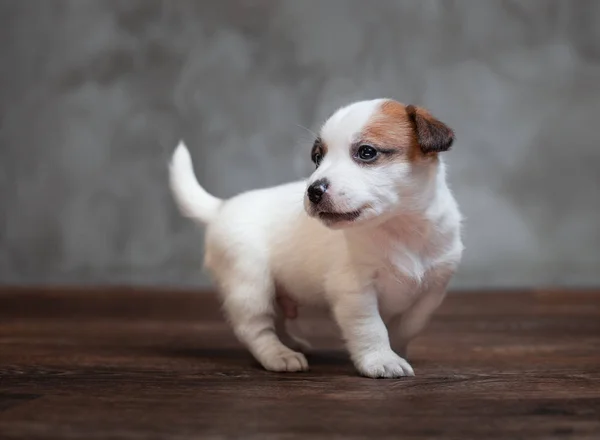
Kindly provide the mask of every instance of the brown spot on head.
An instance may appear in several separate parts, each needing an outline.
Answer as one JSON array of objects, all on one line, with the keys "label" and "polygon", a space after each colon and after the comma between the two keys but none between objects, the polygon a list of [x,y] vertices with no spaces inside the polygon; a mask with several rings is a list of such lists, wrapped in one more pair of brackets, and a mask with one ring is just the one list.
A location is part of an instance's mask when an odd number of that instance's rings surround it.
[{"label": "brown spot on head", "polygon": [[404,105],[396,101],[390,100],[386,100],[382,104],[378,112],[374,114],[362,132],[361,141],[368,144],[372,144],[380,147],[401,150],[408,149],[412,143],[413,137],[413,128]]},{"label": "brown spot on head", "polygon": [[435,156],[440,152],[448,150],[453,143],[454,135],[451,129],[436,119],[425,109],[411,105],[407,106],[394,100],[386,100],[382,104],[378,112],[373,115],[361,134],[360,143],[369,144],[388,152],[387,158],[396,158],[400,156],[407,160],[414,161],[421,158]]}]

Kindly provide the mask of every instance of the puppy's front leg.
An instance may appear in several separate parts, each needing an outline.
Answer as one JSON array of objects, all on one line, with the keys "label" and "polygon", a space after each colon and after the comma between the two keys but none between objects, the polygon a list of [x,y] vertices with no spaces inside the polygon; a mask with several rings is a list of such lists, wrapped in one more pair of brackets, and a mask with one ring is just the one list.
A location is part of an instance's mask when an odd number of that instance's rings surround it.
[{"label": "puppy's front leg", "polygon": [[446,294],[447,287],[454,270],[454,267],[445,271],[438,269],[437,277],[410,308],[400,315],[391,319],[389,326],[389,330],[392,346],[395,351],[402,356],[407,356],[407,351],[409,342],[422,332],[428,323],[432,315],[442,302]]},{"label": "puppy's front leg", "polygon": [[354,364],[360,373],[365,376],[375,378],[392,378],[415,375],[408,362],[396,354],[391,348],[387,329],[379,313],[376,293],[373,291],[357,293],[349,293],[337,295],[333,305],[334,316],[339,326]]}]

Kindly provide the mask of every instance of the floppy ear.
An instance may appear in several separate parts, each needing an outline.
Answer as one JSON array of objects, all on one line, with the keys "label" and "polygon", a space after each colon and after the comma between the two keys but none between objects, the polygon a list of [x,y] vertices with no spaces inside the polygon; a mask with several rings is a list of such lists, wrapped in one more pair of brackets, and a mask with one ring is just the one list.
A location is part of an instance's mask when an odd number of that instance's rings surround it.
[{"label": "floppy ear", "polygon": [[411,105],[408,105],[406,108],[409,118],[413,124],[417,140],[421,150],[424,154],[441,152],[449,150],[453,143],[454,139],[454,133],[448,126],[436,119],[425,109]]}]

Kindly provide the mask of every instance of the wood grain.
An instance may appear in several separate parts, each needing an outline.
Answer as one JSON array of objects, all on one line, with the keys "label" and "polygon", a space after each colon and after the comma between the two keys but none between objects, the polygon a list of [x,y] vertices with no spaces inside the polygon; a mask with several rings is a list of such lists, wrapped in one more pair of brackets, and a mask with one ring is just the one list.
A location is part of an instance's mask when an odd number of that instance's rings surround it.
[{"label": "wood grain", "polygon": [[316,352],[309,358],[311,372],[296,374],[275,374],[262,371],[236,342],[221,317],[214,295],[190,292],[125,289],[3,289],[0,293],[0,439],[196,439],[200,438],[297,439],[338,438],[467,439],[600,439],[600,291],[473,292],[451,294],[423,336],[415,341],[408,354],[418,376],[399,380],[374,380],[358,377],[341,347],[335,327],[320,314],[307,314],[302,324],[316,344]]}]

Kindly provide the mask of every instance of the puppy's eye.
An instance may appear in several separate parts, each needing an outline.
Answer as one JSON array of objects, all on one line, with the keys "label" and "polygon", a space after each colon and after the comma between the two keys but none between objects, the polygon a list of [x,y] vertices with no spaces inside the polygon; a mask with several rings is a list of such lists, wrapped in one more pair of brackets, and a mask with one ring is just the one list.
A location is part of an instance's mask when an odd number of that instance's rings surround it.
[{"label": "puppy's eye", "polygon": [[316,165],[317,169],[324,157],[324,152],[322,144],[320,138],[317,138],[314,143],[313,146],[311,153],[311,159],[315,164]]},{"label": "puppy's eye", "polygon": [[312,160],[315,164],[315,165],[317,168],[320,164],[323,158],[322,152],[318,151],[314,153],[313,152]]},{"label": "puppy's eye", "polygon": [[378,153],[377,150],[369,145],[362,145],[358,148],[357,152],[357,156],[361,161],[368,162],[372,161],[376,158]]}]

